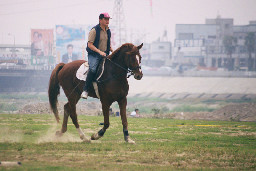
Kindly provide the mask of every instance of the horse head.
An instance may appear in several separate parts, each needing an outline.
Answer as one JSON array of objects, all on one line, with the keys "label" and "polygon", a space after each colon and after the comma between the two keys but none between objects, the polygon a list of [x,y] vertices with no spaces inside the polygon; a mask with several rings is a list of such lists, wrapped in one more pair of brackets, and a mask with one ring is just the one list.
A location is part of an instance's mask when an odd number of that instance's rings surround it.
[{"label": "horse head", "polygon": [[143,76],[143,74],[141,68],[141,58],[142,58],[139,52],[140,48],[141,49],[143,45],[143,42],[141,45],[137,46],[133,46],[131,50],[127,52],[126,53],[126,57],[125,57],[126,59],[125,60],[127,64],[127,67],[131,70],[134,75],[134,78],[138,80],[140,80]]},{"label": "horse head", "polygon": [[110,55],[108,57],[110,60],[120,65],[125,68],[129,68],[134,76],[135,79],[140,80],[143,76],[143,75],[140,64],[141,64],[141,56],[139,52],[143,45],[143,42],[141,45],[137,46],[134,45],[130,43],[125,43],[127,44],[124,44],[116,50]]}]

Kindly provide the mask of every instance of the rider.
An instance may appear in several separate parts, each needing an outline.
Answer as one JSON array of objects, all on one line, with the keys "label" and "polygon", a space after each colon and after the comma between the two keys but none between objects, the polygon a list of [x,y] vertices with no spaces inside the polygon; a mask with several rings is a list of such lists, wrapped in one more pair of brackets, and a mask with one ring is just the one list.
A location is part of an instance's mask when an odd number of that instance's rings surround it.
[{"label": "rider", "polygon": [[106,57],[109,53],[110,51],[113,52],[110,41],[111,37],[111,33],[109,27],[108,28],[109,23],[109,19],[111,19],[108,13],[101,13],[99,16],[99,24],[93,27],[89,33],[87,46],[86,51],[87,49],[88,55],[89,71],[86,80],[83,91],[81,95],[82,98],[87,99],[88,95],[88,89],[90,84],[91,84],[94,77],[96,73],[97,68],[102,58],[102,57]]}]

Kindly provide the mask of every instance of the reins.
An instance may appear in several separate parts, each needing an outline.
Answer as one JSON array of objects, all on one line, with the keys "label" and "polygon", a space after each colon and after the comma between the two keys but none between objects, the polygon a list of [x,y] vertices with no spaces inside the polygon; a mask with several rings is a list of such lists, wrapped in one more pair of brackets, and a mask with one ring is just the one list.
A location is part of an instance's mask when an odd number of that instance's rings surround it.
[{"label": "reins", "polygon": [[129,74],[127,77],[128,78],[132,75],[134,75],[133,70],[128,69],[130,68],[127,69],[116,63],[110,60],[109,58],[105,57],[103,58],[107,59],[111,63],[117,66],[125,71],[125,72],[118,75],[113,75],[115,76],[102,80],[96,80],[97,83],[102,83],[112,79],[113,78],[117,78],[124,74],[130,73]]},{"label": "reins", "polygon": [[116,63],[110,60],[110,59],[106,57],[104,57],[108,60],[113,64],[114,64],[119,67],[126,71],[127,73],[131,73],[132,74],[127,77],[128,78],[132,75],[134,75],[134,72],[133,71],[137,69],[141,69],[141,66],[139,66],[133,69],[132,70],[128,68],[129,69],[127,69]]},{"label": "reins", "polygon": [[113,64],[117,66],[125,71],[127,71],[125,72],[131,74],[127,76],[128,79],[131,75],[135,75],[134,74],[133,70],[129,69],[130,68],[127,69],[116,63],[112,61],[108,58],[106,56],[107,61],[108,60]]},{"label": "reins", "polygon": [[71,92],[68,96],[67,98],[69,98],[75,89],[80,85],[81,81],[79,81],[79,83],[73,88]]}]

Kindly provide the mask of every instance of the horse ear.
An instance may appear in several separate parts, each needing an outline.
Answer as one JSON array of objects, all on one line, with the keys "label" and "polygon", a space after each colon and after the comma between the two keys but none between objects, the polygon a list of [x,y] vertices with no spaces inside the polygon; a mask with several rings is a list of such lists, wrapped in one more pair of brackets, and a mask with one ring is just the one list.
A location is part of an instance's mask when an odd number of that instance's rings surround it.
[{"label": "horse ear", "polygon": [[141,49],[143,45],[143,42],[141,45],[137,46],[138,49]]}]

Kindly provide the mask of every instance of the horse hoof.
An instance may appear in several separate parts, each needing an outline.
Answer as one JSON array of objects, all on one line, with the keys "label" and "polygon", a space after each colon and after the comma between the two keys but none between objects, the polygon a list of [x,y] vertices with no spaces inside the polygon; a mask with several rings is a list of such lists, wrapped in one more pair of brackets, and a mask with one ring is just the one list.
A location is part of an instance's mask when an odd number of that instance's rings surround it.
[{"label": "horse hoof", "polygon": [[56,131],[55,135],[58,137],[60,137],[64,134],[60,131]]},{"label": "horse hoof", "polygon": [[80,136],[80,138],[83,142],[90,143],[91,141],[91,140],[86,138],[85,135],[81,135],[83,136]]},{"label": "horse hoof", "polygon": [[86,138],[87,139],[83,139],[83,142],[87,143],[91,143],[91,140]]},{"label": "horse hoof", "polygon": [[127,137],[126,137],[125,141],[130,144],[136,144],[135,141],[133,141],[129,136]]},{"label": "horse hoof", "polygon": [[96,133],[91,136],[91,140],[97,140],[101,138],[103,136],[101,136],[97,133]]}]

